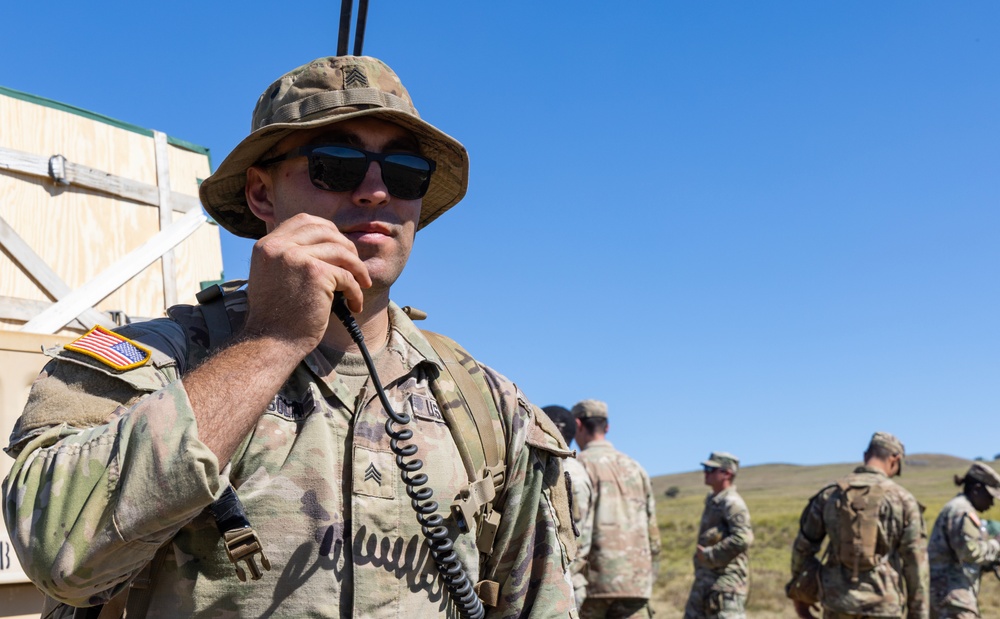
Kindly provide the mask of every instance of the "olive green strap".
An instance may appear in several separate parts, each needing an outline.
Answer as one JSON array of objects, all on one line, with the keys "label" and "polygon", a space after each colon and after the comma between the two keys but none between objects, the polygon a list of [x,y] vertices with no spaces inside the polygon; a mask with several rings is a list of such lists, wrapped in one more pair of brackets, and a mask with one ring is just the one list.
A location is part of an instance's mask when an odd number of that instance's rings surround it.
[{"label": "olive green strap", "polygon": [[140,572],[133,580],[128,590],[128,594],[125,603],[125,619],[143,619],[147,614],[152,597],[152,580],[154,575],[159,572],[168,552],[172,545],[170,541],[158,549],[152,560]]},{"label": "olive green strap", "polygon": [[125,589],[102,606],[100,612],[97,616],[97,619],[121,619],[126,606],[126,602],[130,595],[130,591],[131,587],[126,587]]},{"label": "olive green strap", "polygon": [[442,414],[451,431],[468,474],[469,484],[463,488],[451,506],[451,511],[461,531],[471,530],[470,522],[477,525],[476,545],[479,551],[488,556],[492,555],[493,544],[500,524],[500,512],[493,509],[493,501],[506,483],[506,446],[500,414],[481,369],[473,358],[453,340],[429,331],[422,331],[443,363],[444,372],[455,386],[454,391],[444,389],[435,381],[431,381],[431,388],[442,409]]},{"label": "olive green strap", "polygon": [[454,423],[461,442],[473,432],[479,437],[480,450],[465,449],[462,455],[471,481],[479,480],[486,467],[491,469],[503,463],[505,444],[497,439],[497,429],[494,420],[499,421],[499,413],[486,384],[481,371],[475,361],[453,341],[439,334],[428,331],[422,331],[441,359],[446,372],[456,385],[461,402],[445,401],[443,414],[453,418],[447,421]]}]

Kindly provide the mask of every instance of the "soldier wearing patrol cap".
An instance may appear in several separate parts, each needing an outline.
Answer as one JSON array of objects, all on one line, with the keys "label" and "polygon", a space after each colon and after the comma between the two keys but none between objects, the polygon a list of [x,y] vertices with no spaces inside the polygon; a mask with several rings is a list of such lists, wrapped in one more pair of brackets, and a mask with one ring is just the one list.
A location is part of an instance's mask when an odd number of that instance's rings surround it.
[{"label": "soldier wearing patrol cap", "polygon": [[[484,603],[486,617],[577,616],[567,566],[575,548],[560,461],[570,454],[558,432],[509,379],[463,355],[459,364],[476,394],[462,388],[446,360],[444,338],[423,333],[389,295],[408,261],[416,233],[458,203],[466,192],[470,158],[461,143],[419,117],[407,90],[389,66],[372,57],[323,57],[286,73],[263,91],[252,114],[251,132],[200,186],[201,201],[214,220],[237,236],[254,239],[248,288],[196,306],[172,306],[165,318],[86,336],[73,345],[48,351],[53,358],[36,381],[7,451],[17,459],[4,486],[4,512],[13,547],[30,577],[50,597],[78,608],[108,603],[100,617],[111,616],[133,581],[145,594],[124,600],[128,617],[456,617],[459,605]],[[378,396],[355,339],[330,313],[340,292],[368,343],[384,393]],[[234,512],[206,510],[232,486],[242,499],[247,526],[228,527]],[[407,462],[424,461],[419,474],[398,469],[395,449],[418,450]],[[471,452],[486,458],[474,483],[464,460]],[[241,584],[231,562],[245,563],[255,581]],[[482,402],[485,418],[470,404],[463,412],[461,394]],[[405,420],[389,430],[386,407]],[[437,507],[417,497],[432,489]],[[107,350],[128,350],[128,364]],[[131,611],[135,599],[145,599],[145,611]]]},{"label": "soldier wearing patrol cap", "polygon": [[995,499],[1000,496],[1000,476],[992,468],[981,462],[974,462],[964,476],[955,478],[956,485],[962,486],[962,491],[943,507],[936,520],[929,544],[931,608],[931,617],[935,619],[974,619],[980,617],[978,599],[982,572],[994,569],[1000,561],[1000,547],[994,522],[981,520],[977,512],[984,512],[993,506]]},{"label": "soldier wearing patrol cap", "polygon": [[705,482],[712,490],[706,498],[699,529],[696,551],[694,558],[695,578],[685,609],[684,619],[742,619],[746,618],[745,605],[749,590],[749,563],[748,550],[754,540],[747,505],[737,491],[734,480],[739,468],[739,459],[730,453],[714,451],[702,464],[704,470]]},{"label": "soldier wearing patrol cap", "polygon": [[577,424],[576,439],[581,449],[579,458],[590,477],[594,488],[593,508],[580,536],[589,536],[591,541],[586,570],[587,589],[586,598],[580,610],[582,618],[605,618],[648,617],[652,615],[648,603],[657,576],[660,540],[655,511],[655,503],[648,474],[636,461],[615,449],[605,437],[609,430],[607,404],[597,400],[583,400],[572,408]]},{"label": "soldier wearing patrol cap", "polygon": [[[922,514],[923,508],[910,493],[891,479],[901,473],[905,450],[901,441],[890,433],[875,432],[864,455],[864,464],[842,479],[825,487],[809,501],[800,518],[800,528],[793,545],[791,566],[792,578],[786,590],[794,601],[796,613],[804,619],[812,618],[811,601],[822,604],[823,619],[857,619],[882,618],[929,619],[929,576],[926,529]],[[824,564],[819,565],[816,555],[829,536]],[[821,599],[811,600],[799,595],[798,591],[821,592]]]}]

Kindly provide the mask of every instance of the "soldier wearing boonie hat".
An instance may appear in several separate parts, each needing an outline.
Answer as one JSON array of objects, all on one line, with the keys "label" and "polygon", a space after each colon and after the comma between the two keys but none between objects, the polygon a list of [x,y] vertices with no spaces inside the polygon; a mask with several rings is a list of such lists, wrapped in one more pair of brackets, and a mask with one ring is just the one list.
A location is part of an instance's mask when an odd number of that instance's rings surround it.
[{"label": "soldier wearing boonie hat", "polygon": [[734,479],[739,469],[739,458],[729,452],[713,452],[701,464],[704,470],[705,482],[713,490],[707,495],[698,533],[694,562],[695,577],[685,608],[684,619],[742,619],[746,617],[745,605],[749,590],[749,563],[748,550],[754,540],[748,507],[736,489]]},{"label": "soldier wearing boonie hat", "polygon": [[963,477],[955,476],[956,485],[962,486],[962,491],[945,505],[937,517],[929,543],[931,615],[939,619],[961,619],[981,616],[978,601],[982,573],[995,567],[1000,561],[1000,543],[996,521],[983,521],[979,515],[992,507],[996,498],[1000,497],[1000,477],[994,469],[982,462],[973,462]]},{"label": "soldier wearing boonie hat", "polygon": [[[476,362],[475,394],[506,433],[490,446],[477,429],[454,422],[459,390],[441,355],[458,347],[441,336],[425,335],[389,295],[409,258],[415,234],[458,202],[466,192],[469,160],[463,145],[421,118],[396,73],[375,57],[323,57],[294,69],[269,85],[257,101],[249,134],[199,188],[203,205],[215,221],[234,234],[255,239],[248,287],[197,306],[174,306],[164,319],[129,325],[108,336],[147,356],[132,367],[114,367],[68,348],[58,350],[36,383],[8,450],[16,457],[5,507],[11,539],[26,571],[49,596],[78,607],[104,603],[145,565],[155,565],[147,590],[148,616],[378,616],[452,617],[460,604],[485,604],[485,616],[577,616],[566,568],[575,549],[560,461],[570,454],[558,432],[507,378]],[[410,419],[405,448],[416,447],[436,501],[461,497],[442,526],[461,566],[480,582],[444,581],[423,533],[440,529],[421,526],[395,461],[382,404],[371,389],[364,359],[347,331],[330,313],[335,293],[342,293],[374,357],[389,402]],[[207,509],[229,484],[238,491],[256,537],[243,548],[254,583],[240,584],[226,551],[237,537],[222,539]],[[415,561],[375,562],[362,549],[413,547]],[[472,489],[464,458],[473,443],[487,460]],[[52,466],[40,466],[42,448],[63,454]],[[64,488],[40,507],[39,492],[52,487]],[[79,524],[69,529],[48,526],[56,520]],[[263,553],[276,569],[262,575]],[[463,527],[468,512],[480,525]]]},{"label": "soldier wearing boonie hat", "polygon": [[456,140],[420,118],[407,91],[394,72],[380,60],[370,57],[339,56],[317,59],[282,76],[262,93],[254,110],[250,134],[236,146],[214,173],[200,185],[200,195],[204,207],[217,222],[235,235],[250,238],[261,238],[265,233],[266,224],[252,213],[246,197],[247,170],[261,161],[284,139],[297,132],[320,129],[357,118],[376,118],[397,125],[415,137],[420,147],[420,153],[436,164],[421,205],[417,229],[424,227],[458,202],[466,193],[469,170],[469,158],[466,149]]},{"label": "soldier wearing boonie hat", "polygon": [[[891,479],[900,473],[905,452],[904,444],[892,434],[875,431],[864,454],[864,464],[836,483],[826,486],[810,499],[800,518],[800,528],[792,549],[792,578],[786,587],[786,593],[794,601],[796,613],[802,618],[813,617],[810,608],[813,604],[822,604],[824,619],[848,619],[874,617],[918,619],[929,617],[929,575],[926,529],[922,514],[923,508],[911,493]],[[822,566],[817,556],[827,535],[829,539]]]},{"label": "soldier wearing boonie hat", "polygon": [[[648,603],[657,576],[660,540],[650,479],[644,468],[634,460],[616,449],[605,437],[609,430],[607,403],[589,398],[579,402],[571,408],[577,424],[576,439],[581,451],[578,457],[591,479],[594,490],[593,508],[589,519],[581,531],[581,538],[590,537],[590,551],[587,557],[586,597],[580,608],[581,618],[628,617],[648,617],[652,615]],[[645,509],[635,510],[637,504],[645,505]]]}]

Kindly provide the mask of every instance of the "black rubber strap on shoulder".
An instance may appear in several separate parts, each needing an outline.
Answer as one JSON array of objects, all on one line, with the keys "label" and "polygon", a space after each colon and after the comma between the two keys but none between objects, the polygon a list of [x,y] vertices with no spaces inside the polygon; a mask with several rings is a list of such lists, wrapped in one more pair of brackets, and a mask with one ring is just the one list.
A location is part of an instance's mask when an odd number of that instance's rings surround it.
[{"label": "black rubber strap on shoulder", "polygon": [[233,334],[233,330],[225,304],[225,295],[236,290],[246,283],[245,280],[235,280],[222,285],[216,284],[202,290],[195,295],[202,309],[202,314],[205,320],[211,347],[216,348],[229,339]]},{"label": "black rubber strap on shoulder", "polygon": [[250,526],[242,504],[236,493],[231,486],[228,486],[219,498],[210,505],[208,509],[216,521],[219,532],[224,535],[228,531],[243,528]]}]

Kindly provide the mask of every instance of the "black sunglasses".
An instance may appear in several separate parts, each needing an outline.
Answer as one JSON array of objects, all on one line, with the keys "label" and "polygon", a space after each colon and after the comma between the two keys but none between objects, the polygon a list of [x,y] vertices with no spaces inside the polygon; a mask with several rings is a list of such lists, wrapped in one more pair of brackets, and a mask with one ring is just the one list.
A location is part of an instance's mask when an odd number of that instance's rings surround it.
[{"label": "black sunglasses", "polygon": [[372,161],[380,163],[382,181],[391,195],[404,200],[411,200],[423,197],[427,191],[431,176],[436,167],[435,161],[418,155],[406,153],[377,153],[343,145],[307,145],[295,149],[283,155],[262,161],[257,165],[264,166],[300,156],[307,156],[310,180],[315,187],[329,191],[342,192],[355,190],[362,182]]},{"label": "black sunglasses", "polygon": [[720,469],[718,467],[704,466],[704,472],[707,473],[713,473]]}]

